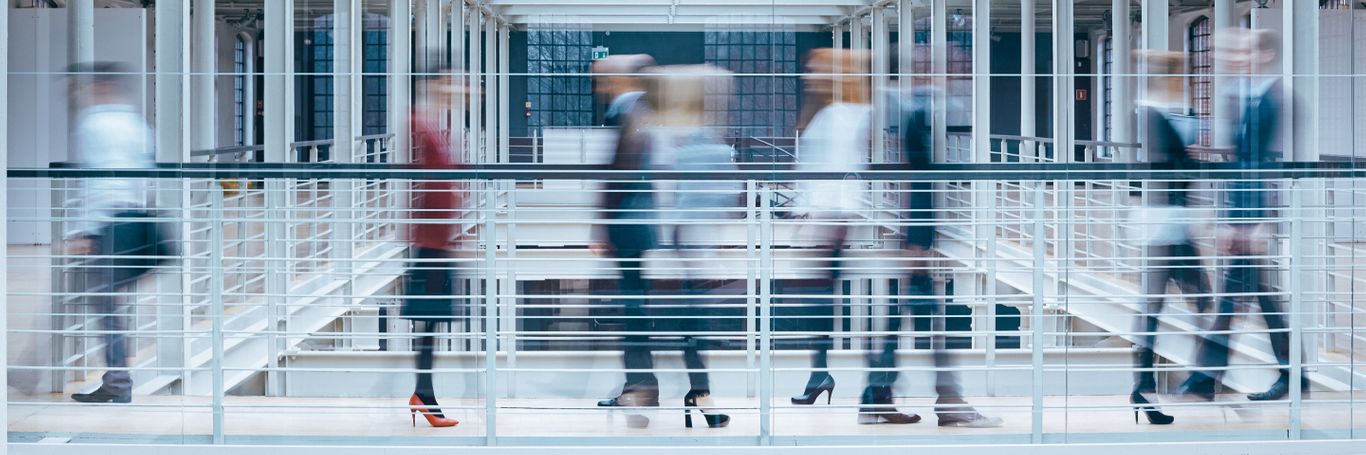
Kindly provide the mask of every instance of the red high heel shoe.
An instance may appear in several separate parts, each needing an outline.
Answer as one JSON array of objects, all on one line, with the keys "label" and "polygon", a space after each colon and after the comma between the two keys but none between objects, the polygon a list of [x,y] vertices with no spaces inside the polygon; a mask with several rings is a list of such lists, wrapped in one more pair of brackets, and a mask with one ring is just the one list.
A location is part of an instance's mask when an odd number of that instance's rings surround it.
[{"label": "red high heel shoe", "polygon": [[418,395],[415,394],[410,397],[409,403],[414,428],[416,425],[416,417],[420,412],[432,427],[451,427],[459,424],[458,420],[446,418],[436,406],[434,401],[431,405],[425,404]]}]

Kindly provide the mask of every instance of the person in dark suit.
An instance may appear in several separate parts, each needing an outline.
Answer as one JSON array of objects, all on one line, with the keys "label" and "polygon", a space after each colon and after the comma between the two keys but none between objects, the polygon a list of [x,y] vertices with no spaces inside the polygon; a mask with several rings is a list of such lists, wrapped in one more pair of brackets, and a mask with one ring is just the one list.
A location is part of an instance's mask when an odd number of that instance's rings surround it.
[{"label": "person in dark suit", "polygon": [[[622,406],[629,407],[658,406],[658,383],[654,373],[650,338],[645,334],[650,328],[644,300],[634,297],[648,294],[649,286],[643,275],[643,255],[658,245],[658,230],[653,221],[656,204],[652,182],[640,180],[613,180],[605,183],[602,203],[605,235],[609,253],[616,259],[621,276],[619,287],[622,297],[617,300],[624,308],[627,334],[624,338],[624,366],[628,370],[621,394],[616,397],[600,401],[598,406]],[[605,117],[607,126],[617,127],[619,134],[610,169],[625,171],[646,169],[650,163],[650,146],[648,138],[640,130],[650,116],[650,108],[641,98],[645,90],[639,76],[644,69],[654,66],[654,60],[646,54],[613,56],[594,62],[592,71],[601,74],[595,82],[595,91],[610,102]],[[648,427],[649,419],[642,415],[628,415],[628,425],[639,428]]]},{"label": "person in dark suit", "polygon": [[[860,400],[860,423],[915,423],[921,419],[918,415],[901,413],[893,407],[892,389],[898,378],[896,352],[904,311],[908,311],[916,318],[930,318],[932,331],[945,331],[945,311],[943,299],[935,295],[934,281],[931,273],[936,232],[935,221],[934,186],[932,182],[916,181],[902,184],[906,192],[903,197],[903,217],[908,223],[903,229],[904,238],[903,251],[908,259],[907,295],[912,296],[889,307],[887,334],[883,339],[881,352],[869,360],[869,367],[886,370],[870,372],[867,386]],[[902,159],[906,170],[929,170],[932,164],[933,140],[932,117],[935,88],[926,81],[918,81],[917,85],[901,103]],[[982,428],[1000,427],[1002,419],[980,414],[964,400],[955,372],[951,371],[952,362],[945,346],[945,335],[937,334],[931,338],[932,354],[936,371],[936,413],[939,426]]]},{"label": "person in dark suit", "polygon": [[[1174,280],[1184,293],[1197,294],[1197,306],[1203,311],[1210,306],[1210,286],[1198,251],[1193,242],[1190,222],[1185,221],[1188,205],[1189,179],[1144,182],[1152,192],[1147,208],[1141,210],[1144,235],[1140,239],[1145,258],[1141,286],[1146,301],[1136,324],[1135,383],[1129,398],[1137,416],[1140,410],[1150,424],[1173,424],[1174,418],[1149,405],[1155,401],[1148,396],[1156,392],[1155,357],[1154,347],[1158,328],[1158,316],[1163,312],[1167,287]],[[1198,125],[1183,94],[1183,79],[1179,75],[1186,66],[1182,53],[1161,51],[1146,51],[1140,56],[1146,60],[1151,76],[1148,80],[1147,96],[1138,102],[1138,116],[1144,126],[1142,142],[1147,148],[1147,161],[1162,169],[1191,169],[1195,164],[1187,147],[1196,141]]]},{"label": "person in dark suit", "polygon": [[[1284,399],[1289,391],[1289,336],[1281,303],[1270,291],[1263,276],[1269,266],[1265,260],[1255,257],[1265,253],[1270,241],[1271,224],[1264,219],[1270,215],[1267,185],[1263,182],[1234,180],[1226,184],[1225,216],[1228,220],[1220,235],[1219,246],[1222,253],[1233,257],[1224,276],[1223,297],[1219,299],[1216,317],[1209,330],[1216,332],[1202,340],[1199,363],[1210,370],[1193,372],[1178,392],[1212,401],[1221,371],[1229,362],[1229,331],[1237,300],[1244,294],[1257,293],[1256,299],[1268,329],[1274,353],[1281,368],[1279,377],[1267,391],[1247,395],[1248,399],[1258,401]],[[1275,32],[1268,30],[1228,30],[1216,55],[1226,58],[1231,72],[1243,74],[1234,95],[1241,109],[1232,138],[1234,160],[1241,166],[1251,169],[1262,163],[1275,160],[1280,151],[1278,144],[1284,106],[1287,100],[1279,79],[1273,75],[1279,66],[1280,39]],[[1310,382],[1306,378],[1301,384],[1307,388]]]},{"label": "person in dark suit", "polygon": [[[444,416],[435,397],[432,375],[437,330],[454,320],[458,306],[455,301],[455,271],[451,261],[457,240],[455,218],[463,204],[463,188],[456,182],[445,180],[413,182],[412,216],[416,221],[410,231],[410,253],[415,260],[405,279],[405,298],[402,302],[401,316],[414,322],[415,332],[420,333],[416,345],[418,352],[416,363],[417,373],[415,390],[409,401],[415,426],[417,413],[421,413],[433,427],[455,427],[459,422]],[[415,165],[423,169],[455,169],[463,166],[457,161],[460,155],[440,126],[442,112],[448,109],[453,95],[465,92],[456,82],[449,67],[438,67],[419,74],[421,97],[413,109],[410,120],[413,137]]]}]

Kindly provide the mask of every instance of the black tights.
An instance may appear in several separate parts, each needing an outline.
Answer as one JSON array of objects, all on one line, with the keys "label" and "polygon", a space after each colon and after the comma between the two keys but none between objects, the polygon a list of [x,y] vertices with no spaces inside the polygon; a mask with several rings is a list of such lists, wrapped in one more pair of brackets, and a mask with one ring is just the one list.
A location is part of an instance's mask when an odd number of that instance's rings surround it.
[{"label": "black tights", "polygon": [[417,342],[418,354],[416,360],[417,371],[415,393],[425,403],[434,402],[434,388],[431,371],[434,365],[435,333],[441,322],[416,322],[415,326],[422,326]]},{"label": "black tights", "polygon": [[849,228],[843,224],[830,229],[829,235],[825,240],[826,250],[830,259],[826,266],[826,274],[816,292],[822,295],[829,295],[828,299],[818,297],[823,303],[816,306],[817,314],[812,328],[821,333],[811,340],[810,345],[813,350],[812,363],[813,370],[808,381],[808,388],[816,386],[829,376],[828,367],[828,352],[833,346],[833,340],[829,334],[834,332],[836,320],[834,314],[839,297],[836,296],[837,287],[840,281],[843,264],[841,258]]}]

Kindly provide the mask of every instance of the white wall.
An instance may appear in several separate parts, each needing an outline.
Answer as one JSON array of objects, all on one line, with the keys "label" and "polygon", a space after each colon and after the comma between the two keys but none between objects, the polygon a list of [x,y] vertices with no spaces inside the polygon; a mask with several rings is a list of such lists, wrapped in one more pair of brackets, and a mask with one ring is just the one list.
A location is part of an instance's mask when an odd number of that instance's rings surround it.
[{"label": "white wall", "polygon": [[[9,166],[13,168],[47,167],[50,162],[67,160],[69,126],[65,78],[60,75],[67,66],[67,9],[12,9],[10,15],[9,64],[9,102],[7,107]],[[146,9],[96,8],[95,13],[95,56],[97,60],[121,62],[134,71],[147,72],[150,68],[148,46],[148,21]],[[45,180],[7,180],[9,211],[7,244],[44,244],[50,242],[50,222],[34,220],[51,216],[51,193]],[[138,107],[146,113],[151,91],[150,78],[145,78],[143,105]]]}]

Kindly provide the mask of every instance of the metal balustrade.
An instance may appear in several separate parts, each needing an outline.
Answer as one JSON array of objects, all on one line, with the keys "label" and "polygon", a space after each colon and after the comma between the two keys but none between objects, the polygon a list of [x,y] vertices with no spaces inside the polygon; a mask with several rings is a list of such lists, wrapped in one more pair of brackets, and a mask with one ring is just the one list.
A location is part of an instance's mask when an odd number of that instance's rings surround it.
[{"label": "metal balustrade", "polygon": [[[11,396],[11,434],[20,439],[76,433],[93,440],[269,441],[273,435],[311,435],[328,442],[402,444],[662,443],[682,438],[719,444],[969,442],[1070,442],[1104,435],[1109,440],[1360,438],[1363,321],[1366,254],[1356,230],[1366,205],[1366,172],[1355,165],[1272,166],[1259,171],[1201,170],[1190,217],[1215,298],[1240,298],[1217,285],[1230,257],[1214,248],[1225,182],[1250,178],[1274,185],[1267,280],[1289,319],[1293,369],[1306,368],[1313,392],[1255,404],[1236,394],[1260,390],[1274,377],[1275,360],[1255,308],[1235,307],[1246,323],[1234,326],[1233,358],[1218,402],[1162,402],[1178,423],[1162,428],[1127,422],[1134,320],[1146,313],[1139,283],[1144,257],[1135,237],[1155,221],[1136,216],[1144,202],[1162,195],[1150,183],[1186,178],[1192,173],[1099,165],[1078,171],[1059,164],[971,166],[914,172],[874,169],[865,174],[865,207],[841,219],[807,218],[782,195],[802,180],[844,177],[775,169],[700,173],[618,172],[570,166],[482,166],[467,170],[429,171],[391,166],[390,136],[357,137],[349,164],[327,164],[330,142],[294,144],[307,167],[195,164],[156,170],[11,169],[10,180],[60,193],[73,179],[118,176],[154,179],[160,219],[181,227],[180,256],[128,291],[137,389],[132,405],[78,406],[64,397],[98,382],[101,330],[77,277],[82,258],[60,248],[10,247],[10,343],[51,352],[10,363],[10,374],[48,376],[22,397]],[[736,194],[734,205],[700,214],[665,205],[651,211],[660,247],[647,253],[642,266],[654,289],[646,299],[665,403],[648,433],[624,433],[618,414],[592,406],[620,384],[620,338],[628,333],[615,284],[622,265],[596,248],[607,219],[596,205],[603,181],[655,179],[661,201],[685,192]],[[457,270],[460,314],[440,335],[437,386],[445,411],[465,422],[449,435],[407,429],[401,397],[411,385],[412,326],[397,317],[406,259],[403,233],[414,221],[405,206],[416,180],[461,180],[469,204],[457,219],[463,242],[449,264]],[[903,406],[926,414],[929,372],[948,367],[959,374],[969,401],[983,413],[1002,416],[1008,425],[974,432],[851,426],[866,366],[862,359],[884,335],[898,338]],[[676,353],[687,335],[703,339],[718,405],[736,421],[727,430],[683,432],[671,407],[687,381]],[[1195,341],[1209,333],[1209,319],[1171,290],[1158,337],[1160,392],[1169,392],[1196,364]],[[908,261],[899,241],[909,213],[898,204],[910,179],[934,182],[939,239],[933,261]],[[935,278],[936,294],[949,308],[942,331],[913,316],[896,334],[886,328],[892,305],[909,299],[904,284],[909,271],[927,268]],[[810,371],[804,340],[826,333],[834,338],[831,370],[841,384],[832,406],[788,405]],[[944,368],[928,362],[928,336],[944,334],[958,364]],[[111,431],[101,418],[142,424],[171,416],[185,425]],[[58,234],[74,219],[63,196],[46,220]],[[824,240],[836,227],[849,230],[837,263]],[[338,427],[322,430],[297,422],[319,413],[340,417]],[[834,269],[841,272],[832,296],[818,284]],[[679,190],[674,182],[716,183],[712,189]],[[826,316],[836,320],[833,333],[815,328]],[[572,188],[545,184],[556,179],[586,182]],[[37,417],[47,412],[66,417],[62,425]],[[249,183],[225,189],[224,178]]]}]

